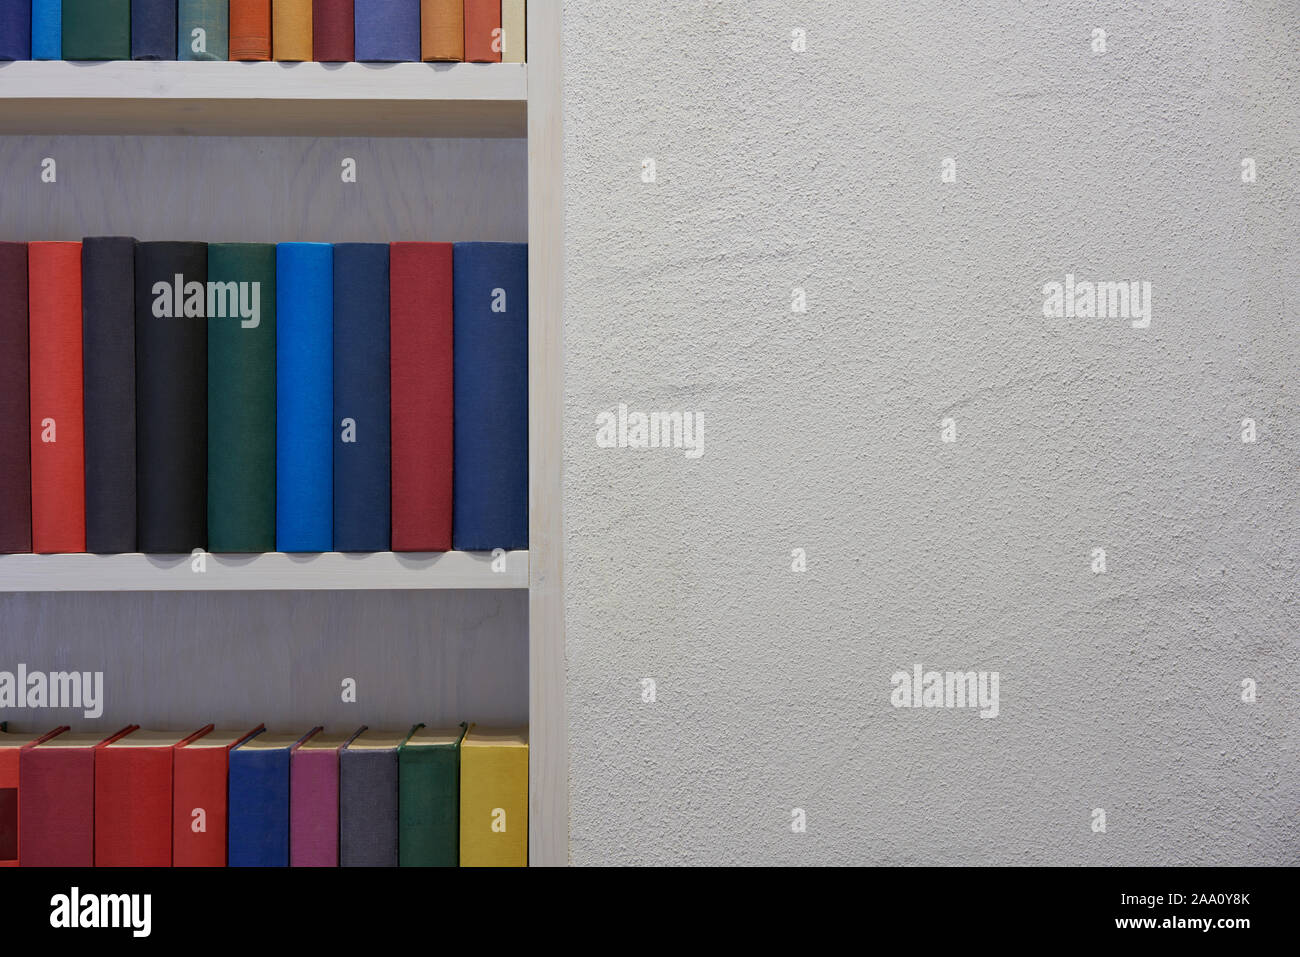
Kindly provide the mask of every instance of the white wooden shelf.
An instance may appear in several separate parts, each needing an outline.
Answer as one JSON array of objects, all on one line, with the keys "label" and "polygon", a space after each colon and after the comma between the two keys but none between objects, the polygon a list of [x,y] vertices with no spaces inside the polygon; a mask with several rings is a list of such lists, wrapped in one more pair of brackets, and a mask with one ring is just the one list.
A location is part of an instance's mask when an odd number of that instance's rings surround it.
[{"label": "white wooden shelf", "polygon": [[0,63],[0,134],[125,134],[467,137],[525,137],[527,132],[527,64],[460,63],[299,63],[207,61],[14,61]]},{"label": "white wooden shelf", "polygon": [[443,553],[321,553],[207,554],[205,572],[195,572],[190,555],[156,555],[24,554],[0,556],[0,592],[192,591],[348,590],[419,589],[526,589],[529,585],[529,554],[526,550],[505,552],[503,571],[492,570],[492,553],[454,551]]}]

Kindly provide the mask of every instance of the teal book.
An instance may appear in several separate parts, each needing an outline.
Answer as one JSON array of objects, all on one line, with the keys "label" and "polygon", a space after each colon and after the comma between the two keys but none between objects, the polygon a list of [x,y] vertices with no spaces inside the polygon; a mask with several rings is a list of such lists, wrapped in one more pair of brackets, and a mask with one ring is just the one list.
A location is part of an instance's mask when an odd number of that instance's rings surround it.
[{"label": "teal book", "polygon": [[229,47],[229,23],[228,0],[178,0],[177,17],[177,43],[178,59],[183,61],[204,60],[227,60]]}]

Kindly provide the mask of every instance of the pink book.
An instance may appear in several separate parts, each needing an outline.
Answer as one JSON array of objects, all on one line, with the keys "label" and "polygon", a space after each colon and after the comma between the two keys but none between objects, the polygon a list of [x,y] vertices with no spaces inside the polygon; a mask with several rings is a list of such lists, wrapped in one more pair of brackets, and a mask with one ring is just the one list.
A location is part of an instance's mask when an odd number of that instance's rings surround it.
[{"label": "pink book", "polygon": [[339,752],[365,727],[346,733],[316,733],[292,752],[290,759],[290,817],[289,864],[294,867],[337,867],[339,863]]}]

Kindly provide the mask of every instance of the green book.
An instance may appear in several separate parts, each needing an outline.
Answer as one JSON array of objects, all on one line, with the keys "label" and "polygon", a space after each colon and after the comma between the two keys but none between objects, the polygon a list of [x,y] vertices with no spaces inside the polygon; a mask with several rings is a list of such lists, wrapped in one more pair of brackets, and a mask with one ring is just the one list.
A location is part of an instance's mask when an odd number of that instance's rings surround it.
[{"label": "green book", "polygon": [[62,55],[64,60],[130,60],[130,0],[62,0]]},{"label": "green book", "polygon": [[399,750],[399,866],[457,866],[459,861],[459,770],[460,746],[466,730],[464,724],[454,729],[429,729],[418,725]]},{"label": "green book", "polygon": [[206,307],[208,330],[208,458],[207,476],[208,548],[212,553],[274,551],[276,539],[276,250],[275,244],[209,244]]}]

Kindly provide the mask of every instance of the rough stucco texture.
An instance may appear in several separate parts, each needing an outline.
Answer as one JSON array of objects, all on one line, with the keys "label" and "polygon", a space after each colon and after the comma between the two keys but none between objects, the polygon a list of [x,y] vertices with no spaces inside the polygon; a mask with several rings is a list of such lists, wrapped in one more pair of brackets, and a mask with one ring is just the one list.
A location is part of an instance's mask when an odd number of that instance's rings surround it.
[{"label": "rough stucco texture", "polygon": [[[1297,412],[1300,288],[1300,7],[1286,0],[1224,4],[946,0],[566,3],[565,11],[565,541],[572,862],[581,863],[1295,864],[1300,856],[1297,738],[1300,530]],[[1142,331],[1123,319],[1045,320],[1042,286],[1070,272],[1082,279],[1151,281],[1152,324]],[[597,448],[595,416],[624,402],[633,410],[699,411],[705,423],[705,454]],[[937,670],[998,670],[1001,713],[891,707],[890,675],[919,663]],[[791,313],[792,288],[807,289],[807,314]],[[807,572],[791,571],[791,549],[807,549]],[[790,50],[792,29],[807,29],[807,52]],[[807,833],[791,832],[794,807],[807,811]],[[941,182],[943,158],[957,161],[957,182]],[[1092,52],[1093,28],[1107,30],[1107,52]],[[1257,442],[1241,442],[1243,418],[1257,423]],[[1255,159],[1258,181],[1241,182],[1245,157]],[[642,701],[642,677],[656,680],[656,701]],[[1244,678],[1258,682],[1257,701],[1242,701]],[[1106,549],[1106,574],[1091,569],[1096,547]],[[656,182],[641,181],[644,158],[655,159]],[[940,441],[948,417],[958,441]]]}]

